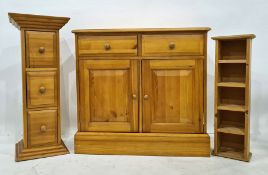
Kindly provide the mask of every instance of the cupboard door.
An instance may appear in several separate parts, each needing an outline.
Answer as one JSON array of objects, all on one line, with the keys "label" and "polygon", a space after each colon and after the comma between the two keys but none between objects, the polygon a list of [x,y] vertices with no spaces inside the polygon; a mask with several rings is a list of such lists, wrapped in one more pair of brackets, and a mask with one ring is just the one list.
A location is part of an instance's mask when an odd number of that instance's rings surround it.
[{"label": "cupboard door", "polygon": [[81,131],[90,131],[113,132],[136,132],[138,129],[138,82],[137,70],[138,68],[136,60],[80,60],[79,66],[80,82],[80,125]]},{"label": "cupboard door", "polygon": [[201,125],[201,120],[203,108],[203,60],[188,59],[190,60],[147,60],[142,62],[143,96],[143,132],[157,132],[192,133],[198,133],[202,132],[203,128]]}]

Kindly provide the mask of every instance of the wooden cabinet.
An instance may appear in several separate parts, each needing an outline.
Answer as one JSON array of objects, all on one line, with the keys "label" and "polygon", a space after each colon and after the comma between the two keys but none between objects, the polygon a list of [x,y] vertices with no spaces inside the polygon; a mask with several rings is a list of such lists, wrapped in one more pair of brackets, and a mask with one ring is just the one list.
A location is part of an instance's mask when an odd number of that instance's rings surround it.
[{"label": "wooden cabinet", "polygon": [[206,131],[206,44],[208,28],[185,28],[183,29],[122,29],[100,30],[74,30],[76,41],[77,69],[78,115],[78,131],[75,136],[75,153],[110,154],[157,155],[184,156],[210,156],[210,144],[209,137]]},{"label": "wooden cabinet", "polygon": [[215,129],[214,154],[218,156],[226,157],[245,161],[249,161],[251,157],[250,148],[250,77],[251,47],[252,41],[255,37],[254,33],[245,35],[223,36],[211,38],[216,40],[216,53],[215,76],[215,108],[214,127]]},{"label": "wooden cabinet", "polygon": [[60,125],[61,121],[60,108],[60,98],[59,51],[59,29],[63,27],[69,20],[69,18],[25,14],[9,13],[10,22],[14,24],[20,30],[21,34],[22,60],[22,81],[23,103],[23,140],[22,140],[16,144],[16,161],[26,160],[44,157],[66,154],[69,152],[61,139],[61,129]]}]

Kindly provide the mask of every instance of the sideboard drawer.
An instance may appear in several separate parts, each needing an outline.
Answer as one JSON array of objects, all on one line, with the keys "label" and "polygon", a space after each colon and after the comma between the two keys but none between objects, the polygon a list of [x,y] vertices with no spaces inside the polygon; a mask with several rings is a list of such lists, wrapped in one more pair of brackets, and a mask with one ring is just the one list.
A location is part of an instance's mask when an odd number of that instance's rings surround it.
[{"label": "sideboard drawer", "polygon": [[57,106],[57,75],[56,71],[44,71],[40,72],[27,72],[27,100],[28,108],[41,107]]},{"label": "sideboard drawer", "polygon": [[26,48],[27,66],[30,67],[56,67],[57,65],[57,56],[56,49],[57,51],[56,44],[56,33],[54,32],[47,32],[31,31],[27,31],[26,34],[26,44],[27,50]]},{"label": "sideboard drawer", "polygon": [[142,38],[142,56],[178,56],[183,55],[203,55],[204,53],[204,37],[203,35],[195,34],[182,34],[178,35],[174,34],[165,34],[161,35],[143,35]]},{"label": "sideboard drawer", "polygon": [[29,144],[31,147],[35,146],[51,144],[56,144],[57,142],[57,129],[58,121],[57,116],[58,116],[56,108],[54,111],[54,109],[52,110],[44,110],[36,111],[32,110],[28,111],[28,132]]},{"label": "sideboard drawer", "polygon": [[79,56],[116,56],[120,55],[125,56],[136,56],[137,54],[137,37],[136,35],[126,36],[89,36],[83,35],[78,37],[78,52]]}]

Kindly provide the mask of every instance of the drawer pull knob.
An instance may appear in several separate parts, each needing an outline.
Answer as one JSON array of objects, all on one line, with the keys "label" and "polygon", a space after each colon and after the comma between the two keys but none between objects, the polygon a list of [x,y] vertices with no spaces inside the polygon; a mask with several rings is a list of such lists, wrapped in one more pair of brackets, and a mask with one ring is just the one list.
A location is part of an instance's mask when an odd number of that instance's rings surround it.
[{"label": "drawer pull knob", "polygon": [[169,44],[169,49],[172,50],[174,49],[176,45],[175,46],[175,42],[174,44],[173,42]]},{"label": "drawer pull knob", "polygon": [[135,99],[137,98],[137,95],[136,94],[132,94],[132,98]]},{"label": "drawer pull knob", "polygon": [[42,132],[46,132],[47,130],[47,126],[45,125],[41,125],[40,128],[41,133]]},{"label": "drawer pull knob", "polygon": [[45,52],[45,48],[44,47],[40,47],[39,49],[39,53],[42,54]]},{"label": "drawer pull knob", "polygon": [[111,48],[110,44],[108,43],[104,44],[105,51],[106,50],[110,50]]},{"label": "drawer pull knob", "polygon": [[150,97],[148,95],[144,95],[144,100],[146,100]]},{"label": "drawer pull knob", "polygon": [[42,85],[39,89],[39,91],[42,95],[43,94],[46,92],[46,88],[43,86]]}]

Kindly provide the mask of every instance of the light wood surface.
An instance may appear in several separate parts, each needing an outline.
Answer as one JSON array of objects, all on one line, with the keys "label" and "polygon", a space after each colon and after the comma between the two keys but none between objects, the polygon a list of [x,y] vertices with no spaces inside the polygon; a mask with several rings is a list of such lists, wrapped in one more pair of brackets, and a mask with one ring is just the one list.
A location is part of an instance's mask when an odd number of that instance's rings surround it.
[{"label": "light wood surface", "polygon": [[192,35],[194,34],[186,35],[181,34],[177,35],[174,35],[166,34],[164,35],[143,35],[142,38],[142,55],[145,56],[169,56],[190,55],[203,55],[203,51],[204,46],[203,35]]},{"label": "light wood surface", "polygon": [[89,132],[78,132],[75,136],[75,152],[79,154],[101,154],[134,155],[144,155],[167,156],[187,156],[210,157],[210,140],[208,134],[170,134],[148,133],[111,133]]},{"label": "light wood surface", "polygon": [[143,81],[144,87],[143,92],[143,96],[148,96],[148,99],[143,99],[143,108],[144,126],[143,128],[144,132],[163,132],[170,133],[168,132],[185,133],[199,133],[203,131],[200,127],[201,116],[199,116],[199,104],[202,105],[203,101],[199,99],[199,88],[203,88],[198,85],[199,81],[202,81],[202,71],[197,68],[196,60],[190,58],[187,60],[175,60],[171,61],[165,60],[150,60],[143,61]]},{"label": "light wood surface", "polygon": [[32,71],[27,71],[27,100],[28,108],[40,107],[44,107],[57,106],[58,95],[57,94],[57,75],[56,71],[51,72],[49,71],[36,71],[30,72]]},{"label": "light wood surface", "polygon": [[54,32],[47,32],[31,31],[27,31],[26,34],[26,51],[27,63],[27,67],[57,67],[57,58],[56,53],[57,55],[56,40],[56,33]]},{"label": "light wood surface", "polygon": [[72,30],[73,33],[78,33],[76,34],[82,33],[80,34],[87,33],[95,33],[99,34],[106,33],[143,33],[161,33],[166,32],[164,33],[181,32],[207,32],[212,29],[208,27],[190,27],[186,28],[187,27],[183,28],[129,28],[111,29],[82,29]]},{"label": "light wood surface", "polygon": [[79,48],[78,52],[79,56],[111,56],[115,55],[132,56],[136,56],[137,54],[137,36],[133,35],[129,36],[91,36],[83,35],[78,37],[78,48]]},{"label": "light wood surface", "polygon": [[50,146],[43,147],[25,148],[24,144],[23,143],[23,139],[16,144],[16,155],[15,159],[17,162],[20,161],[30,160],[35,159],[47,157],[60,155],[69,154],[69,152],[63,141],[61,141],[61,144],[54,145]]},{"label": "light wood surface", "polygon": [[[182,29],[119,29],[103,30],[99,29],[83,30],[74,30],[76,42],[77,75],[78,131],[75,140],[75,152],[91,154],[123,154],[140,155],[209,156],[209,138],[206,132],[206,52],[207,32],[210,28],[184,28]],[[177,140],[173,141],[173,135]]]},{"label": "light wood surface", "polygon": [[26,160],[69,153],[61,139],[61,133],[60,96],[59,53],[59,32],[58,30],[68,22],[69,18],[25,14],[9,13],[10,22],[16,26],[21,32],[22,63],[23,115],[23,140],[16,144],[16,161]]},{"label": "light wood surface", "polygon": [[29,132],[28,135],[29,139],[28,141],[29,147],[40,146],[55,144],[57,143],[57,121],[57,110],[31,110],[32,111],[28,111],[28,128]]},{"label": "light wood surface", "polygon": [[43,29],[50,30],[58,30],[62,28],[70,19],[71,18],[65,17],[58,17],[52,16],[36,15],[28,14],[12,13],[8,13],[9,18],[10,22],[11,23],[20,30],[23,28],[27,28],[37,30]]},{"label": "light wood surface", "polygon": [[136,132],[138,129],[138,89],[137,60],[84,60],[80,62],[80,79],[81,85],[80,89],[81,97],[80,103],[81,107],[81,129],[84,131],[99,131],[122,132]]},{"label": "light wood surface", "polygon": [[232,40],[247,39],[253,39],[257,36],[253,34],[243,34],[241,35],[235,35],[221,36],[217,36],[211,38],[214,40]]},{"label": "light wood surface", "polygon": [[212,39],[216,40],[216,50],[215,81],[215,121],[214,125],[215,129],[214,154],[220,156],[245,161],[249,161],[251,157],[250,148],[250,124],[249,120],[250,102],[250,71],[251,45],[252,39],[255,38],[255,34],[248,34],[244,35],[238,35],[214,37]]}]

